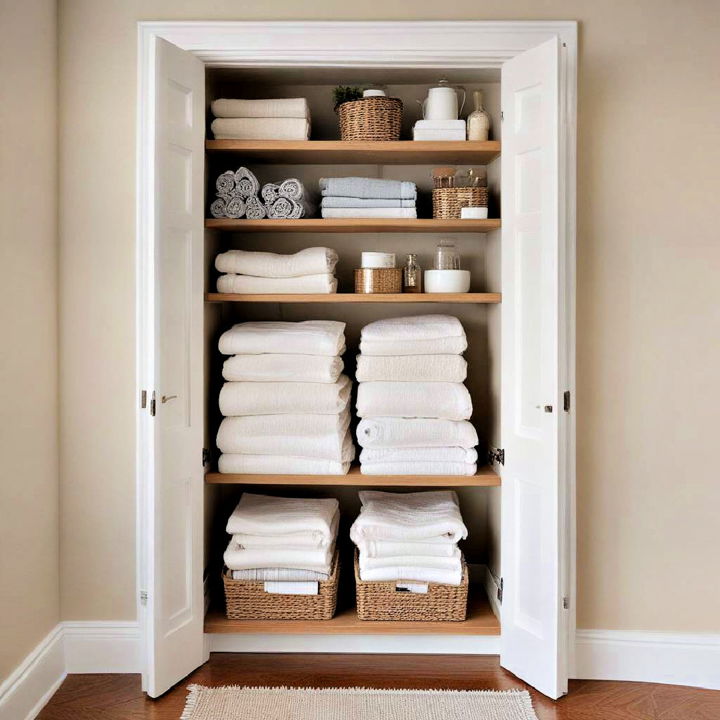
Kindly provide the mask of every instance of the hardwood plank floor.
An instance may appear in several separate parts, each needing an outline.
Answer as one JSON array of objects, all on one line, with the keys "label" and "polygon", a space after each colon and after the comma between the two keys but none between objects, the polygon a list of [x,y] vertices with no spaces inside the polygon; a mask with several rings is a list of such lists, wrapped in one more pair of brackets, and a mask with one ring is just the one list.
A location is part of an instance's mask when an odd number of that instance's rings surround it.
[{"label": "hardwood plank floor", "polygon": [[496,656],[341,655],[315,654],[242,654],[214,653],[209,662],[158,700],[147,700],[141,691],[139,675],[70,675],[40,715],[38,720],[178,720],[184,706],[187,684],[196,683],[212,686],[236,684],[247,685],[314,687],[356,686],[382,688],[487,689],[530,689],[539,720],[718,720],[720,716],[720,692],[693,688],[645,683],[587,681],[571,681],[569,695],[554,703],[536,692],[500,667]]}]

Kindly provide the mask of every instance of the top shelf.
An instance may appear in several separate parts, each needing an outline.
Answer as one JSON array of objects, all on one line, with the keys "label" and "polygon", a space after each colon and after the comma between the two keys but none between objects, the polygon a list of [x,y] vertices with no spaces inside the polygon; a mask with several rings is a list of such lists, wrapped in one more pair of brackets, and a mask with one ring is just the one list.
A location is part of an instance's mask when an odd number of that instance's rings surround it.
[{"label": "top shelf", "polygon": [[486,165],[500,156],[500,141],[394,141],[384,142],[342,141],[206,140],[207,152],[229,152],[241,154],[249,161],[284,164],[432,164],[439,163],[461,165]]}]

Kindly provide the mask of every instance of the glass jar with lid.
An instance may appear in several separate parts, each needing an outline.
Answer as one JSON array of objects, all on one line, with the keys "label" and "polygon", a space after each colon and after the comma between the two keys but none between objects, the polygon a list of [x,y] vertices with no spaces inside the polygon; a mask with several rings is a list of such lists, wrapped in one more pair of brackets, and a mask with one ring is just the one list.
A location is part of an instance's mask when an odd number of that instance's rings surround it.
[{"label": "glass jar with lid", "polygon": [[442,239],[436,248],[435,257],[435,270],[457,270],[461,269],[460,264],[460,255],[456,247],[455,241],[450,239]]}]

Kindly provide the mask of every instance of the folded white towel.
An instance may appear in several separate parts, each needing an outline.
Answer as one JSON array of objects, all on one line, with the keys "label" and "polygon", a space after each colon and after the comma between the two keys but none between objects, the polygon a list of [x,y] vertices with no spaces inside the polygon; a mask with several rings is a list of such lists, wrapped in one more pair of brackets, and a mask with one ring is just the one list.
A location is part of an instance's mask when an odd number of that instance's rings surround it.
[{"label": "folded white towel", "polygon": [[310,122],[304,118],[287,118],[283,117],[273,118],[253,118],[217,118],[211,122],[211,129],[215,139],[265,140],[308,140],[310,132]]},{"label": "folded white towel", "polygon": [[291,498],[268,496],[244,491],[238,504],[228,519],[225,532],[232,535],[241,533],[266,536],[274,536],[288,534],[313,532],[319,539],[333,540],[333,523],[339,510],[339,504],[337,498]]},{"label": "folded white towel", "polygon": [[270,118],[281,117],[310,119],[310,113],[307,98],[242,99],[228,99],[222,98],[212,101],[211,107],[212,114],[217,118]]},{"label": "folded white towel", "polygon": [[310,438],[317,438],[330,434],[343,433],[348,428],[350,421],[350,410],[348,406],[342,413],[324,415],[308,414],[259,415],[227,418],[231,423],[232,431],[249,438],[256,437],[276,437],[281,435],[302,436]]},{"label": "folded white towel", "polygon": [[333,383],[337,381],[343,369],[343,361],[341,357],[286,354],[264,354],[260,355],[234,355],[226,359],[223,365],[223,378],[228,381],[248,381],[252,382],[285,381],[324,383]]},{"label": "folded white towel", "polygon": [[477,465],[463,462],[380,462],[368,463],[361,463],[361,475],[398,475],[421,476],[437,476],[441,475],[456,476],[474,476],[477,471]]},{"label": "folded white towel", "polygon": [[324,581],[329,579],[329,573],[321,573],[316,571],[291,568],[254,568],[242,570],[230,570],[232,578],[237,580],[268,581],[296,582],[305,581]]},{"label": "folded white towel", "polygon": [[472,400],[466,387],[461,383],[431,382],[363,382],[358,385],[356,410],[359,417],[439,418],[453,420],[468,420],[472,414]]},{"label": "folded white towel", "polygon": [[411,541],[365,540],[359,542],[358,547],[361,557],[376,558],[390,558],[405,555],[418,555],[436,557],[454,557],[458,549],[457,544],[446,538],[436,538],[433,542]]},{"label": "folded white towel", "polygon": [[291,294],[295,293],[306,294],[324,293],[329,294],[337,292],[337,281],[333,274],[325,274],[307,275],[289,278],[276,278],[256,277],[248,275],[227,274],[219,276],[217,283],[217,292],[222,293],[253,294]]},{"label": "folded white towel", "polygon": [[219,352],[225,355],[273,353],[336,356],[342,354],[345,348],[345,340],[344,335],[345,323],[336,321],[311,320],[302,322],[248,322],[235,325],[221,336],[219,342]]},{"label": "folded white towel", "polygon": [[391,208],[352,207],[348,208],[321,208],[321,214],[322,218],[370,218],[405,219],[417,219],[417,213],[415,207]]},{"label": "folded white towel", "polygon": [[444,569],[417,567],[396,567],[369,569],[360,572],[361,581],[397,581],[430,582],[458,586],[462,581],[462,569]]},{"label": "folded white towel", "polygon": [[223,557],[225,565],[232,570],[238,570],[262,567],[271,567],[294,568],[329,573],[334,552],[334,543],[324,549],[269,549],[265,548],[243,549],[232,540],[230,540]]},{"label": "folded white towel", "polygon": [[477,462],[478,454],[474,448],[450,447],[376,448],[367,448],[362,451],[359,458],[361,463],[394,463],[417,462],[443,463],[447,462],[473,464]]},{"label": "folded white towel", "polygon": [[391,356],[375,356],[359,354],[357,358],[356,380],[360,382],[377,381],[391,381],[395,382],[418,381],[462,383],[467,377],[467,362],[461,355],[413,355]]},{"label": "folded white towel", "polygon": [[230,474],[287,475],[347,475],[351,463],[333,461],[314,458],[292,457],[268,455],[221,454],[218,463],[218,469],[220,473]]},{"label": "folded white towel", "polygon": [[414,554],[392,557],[383,557],[377,558],[365,556],[362,552],[359,556],[359,562],[361,573],[365,570],[371,570],[383,568],[388,568],[400,566],[409,567],[420,567],[451,570],[460,570],[462,566],[462,555],[457,545],[453,545],[455,551],[449,556],[425,556]]},{"label": "folded white towel", "polygon": [[225,416],[314,413],[319,414],[338,414],[347,408],[352,384],[347,376],[341,375],[336,383],[274,382],[226,382],[220,392],[219,405],[221,414]]},{"label": "folded white towel", "polygon": [[292,254],[280,254],[268,252],[255,252],[234,249],[218,254],[215,261],[215,268],[222,273],[239,274],[269,278],[283,278],[332,273],[338,263],[338,256],[335,250],[324,247],[311,247]]},{"label": "folded white towel", "polygon": [[413,128],[413,141],[453,141],[457,142],[466,140],[466,132],[465,128],[457,129],[450,129],[446,130],[438,129]]},{"label": "folded white towel", "polygon": [[362,505],[360,513],[350,529],[350,537],[356,544],[365,539],[410,540],[423,540],[441,537],[456,542],[467,537],[467,529],[464,524],[460,512],[456,493],[452,491],[432,491],[408,493],[394,493],[378,491],[360,491],[359,495]]},{"label": "folded white towel", "polygon": [[465,332],[459,320],[452,316],[439,314],[389,318],[378,320],[365,325],[361,331],[361,341],[393,341],[402,342],[410,340],[432,340],[453,337],[465,337]]},{"label": "folded white towel", "polygon": [[424,355],[462,354],[467,348],[466,336],[431,339],[405,340],[401,342],[394,340],[360,340],[360,350],[363,355],[373,356]]},{"label": "folded white towel", "polygon": [[385,198],[361,198],[334,196],[323,197],[321,201],[321,208],[414,208],[416,203],[415,199]]},{"label": "folded white towel", "polygon": [[[273,535],[262,535],[243,533],[236,533],[231,536],[236,544],[245,548],[264,548],[281,549],[289,547],[296,549],[316,549],[329,547],[336,540],[339,524],[340,514],[338,510],[332,519],[330,527],[330,533],[319,533],[314,530],[309,530]],[[314,578],[298,578],[302,579],[316,579]]]},{"label": "folded white towel", "polygon": [[464,132],[466,128],[466,122],[464,119],[446,120],[440,120],[420,119],[414,125],[414,129],[435,130],[461,130]]},{"label": "folded white towel", "polygon": [[455,421],[440,419],[410,419],[386,417],[364,418],[357,427],[357,439],[360,446],[371,448],[419,448],[456,446],[466,448],[472,448],[478,445],[477,432],[471,423],[464,421]]},{"label": "folded white towel", "polygon": [[319,184],[323,196],[338,196],[356,198],[409,199],[414,200],[417,196],[417,191],[415,183],[409,182],[363,177],[336,177],[334,178],[321,178]]},{"label": "folded white towel", "polygon": [[304,581],[306,582],[270,581],[264,582],[264,592],[271,594],[296,595],[319,595],[319,590],[318,582]]}]

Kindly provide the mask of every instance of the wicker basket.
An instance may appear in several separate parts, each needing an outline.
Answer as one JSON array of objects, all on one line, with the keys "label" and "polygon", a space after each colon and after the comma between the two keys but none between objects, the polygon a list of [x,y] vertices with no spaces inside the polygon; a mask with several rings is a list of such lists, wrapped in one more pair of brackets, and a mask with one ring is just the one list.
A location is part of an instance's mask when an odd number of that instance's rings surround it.
[{"label": "wicker basket", "polygon": [[360,620],[377,621],[460,621],[466,620],[468,592],[468,572],[463,559],[463,577],[461,585],[455,586],[428,582],[428,593],[415,593],[396,591],[396,581],[364,581],[360,580],[358,555],[356,550],[355,559],[355,571],[357,615]]},{"label": "wicker basket", "polygon": [[264,581],[234,580],[226,567],[223,571],[223,580],[226,602],[226,614],[228,619],[239,620],[271,619],[276,620],[330,620],[333,616],[336,608],[339,573],[339,559],[336,551],[333,561],[332,569],[329,579],[318,583],[318,595],[291,595],[275,594],[264,592]]},{"label": "wicker basket", "polygon": [[441,219],[460,219],[462,207],[487,207],[488,201],[488,187],[468,187],[466,188],[437,188],[433,190],[433,217]]},{"label": "wicker basket", "polygon": [[360,294],[379,294],[398,293],[402,292],[402,268],[361,268],[354,270],[354,277],[355,293]]},{"label": "wicker basket", "polygon": [[400,99],[380,96],[375,96],[342,103],[336,108],[339,118],[341,137],[342,141],[397,141],[400,137],[403,105]]}]

